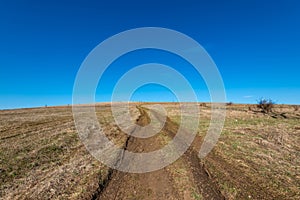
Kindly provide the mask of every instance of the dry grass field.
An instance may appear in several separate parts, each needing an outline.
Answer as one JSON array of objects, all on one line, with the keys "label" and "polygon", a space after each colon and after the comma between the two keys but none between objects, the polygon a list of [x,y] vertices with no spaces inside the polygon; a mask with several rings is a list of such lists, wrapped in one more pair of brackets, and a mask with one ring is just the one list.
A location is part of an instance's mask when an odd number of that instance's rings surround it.
[{"label": "dry grass field", "polygon": [[[172,164],[158,171],[144,174],[130,174],[116,171],[105,166],[90,155],[78,137],[73,120],[72,108],[67,106],[57,107],[5,110],[0,111],[0,199],[300,199],[300,112],[295,106],[281,105],[276,105],[272,112],[267,114],[258,111],[255,105],[228,105],[224,128],[217,144],[210,154],[202,160],[195,157],[197,151],[205,135],[209,125],[211,113],[210,104],[199,104],[201,113],[198,134],[193,145],[182,157]],[[106,134],[114,143],[131,151],[142,152],[151,151],[162,147],[173,137],[180,119],[180,111],[178,105],[174,103],[161,103],[168,115],[168,123],[160,133],[147,140],[136,139],[125,134],[120,129],[114,122],[109,104],[98,104],[96,108],[98,120],[103,127]],[[139,108],[133,103],[131,107],[132,115],[140,126],[146,125],[149,121],[149,110],[145,108],[149,103],[139,103]]]}]

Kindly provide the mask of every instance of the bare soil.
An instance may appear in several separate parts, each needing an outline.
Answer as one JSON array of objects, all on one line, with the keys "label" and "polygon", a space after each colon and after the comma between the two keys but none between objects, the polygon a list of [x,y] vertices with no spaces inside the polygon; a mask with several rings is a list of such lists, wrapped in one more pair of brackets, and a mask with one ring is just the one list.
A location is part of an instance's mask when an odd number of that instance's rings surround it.
[{"label": "bare soil", "polygon": [[[177,199],[224,199],[224,198],[203,168],[197,155],[198,154],[191,147],[178,161],[165,168],[153,172],[138,174],[113,171],[108,184],[99,193],[98,199]],[[164,132],[156,135],[156,136],[145,139],[130,137],[127,145],[126,150],[133,152],[149,152],[161,148],[164,143],[161,134],[164,134],[170,137],[174,136],[178,127],[168,119],[162,132]],[[141,114],[137,121],[137,125],[144,126],[150,123],[150,119],[145,108],[139,107],[138,108]],[[185,176],[183,179],[181,174],[176,172],[179,168],[185,172]],[[182,191],[182,189],[187,187],[189,188]]]},{"label": "bare soil", "polygon": [[[198,158],[197,154],[209,125],[211,115],[210,104],[199,104],[201,116],[197,137],[191,147],[174,163],[162,169],[144,174],[126,173],[108,168],[91,156],[78,137],[74,124],[71,107],[67,106],[41,108],[6,110],[0,111],[0,199],[292,199],[300,199],[300,112],[297,106],[276,105],[270,113],[262,113],[253,105],[232,104],[227,106],[227,113],[225,125],[218,142],[210,154],[202,160]],[[130,136],[121,131],[114,121],[111,111],[110,104],[100,104],[96,106],[96,114],[108,138],[117,145],[133,152],[149,152],[162,148],[172,139],[177,131],[180,120],[180,109],[177,103],[159,103],[166,110],[168,117],[163,129],[153,137],[145,139]],[[160,114],[148,108],[149,103],[131,103],[132,121],[142,126],[148,125],[150,116],[161,120]],[[135,129],[137,134],[141,130]]]}]

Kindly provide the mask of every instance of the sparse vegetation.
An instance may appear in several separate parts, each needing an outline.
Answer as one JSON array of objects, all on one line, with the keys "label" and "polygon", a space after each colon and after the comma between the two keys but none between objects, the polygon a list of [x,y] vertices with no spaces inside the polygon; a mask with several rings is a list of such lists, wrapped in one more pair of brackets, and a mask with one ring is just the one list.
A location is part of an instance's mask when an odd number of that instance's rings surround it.
[{"label": "sparse vegetation", "polygon": [[[222,194],[228,199],[300,199],[299,180],[298,174],[300,163],[299,156],[300,116],[294,113],[294,107],[287,105],[274,105],[273,112],[280,112],[277,118],[273,118],[271,114],[266,115],[257,109],[255,105],[250,105],[234,104],[231,109],[227,109],[226,121],[221,135],[217,144],[209,155],[203,160],[214,181],[218,183]],[[202,139],[207,133],[210,117],[211,117],[209,109],[202,109],[202,119],[199,125],[199,135]],[[166,108],[171,115],[170,117],[173,121],[180,122],[180,114],[175,105],[170,105]],[[245,112],[250,106],[252,112]],[[284,111],[286,118],[280,116]]]},{"label": "sparse vegetation", "polygon": [[226,103],[227,106],[229,106],[233,105],[233,102],[230,102]]},{"label": "sparse vegetation", "polygon": [[200,103],[200,106],[205,107],[207,106],[206,103]]},{"label": "sparse vegetation", "polygon": [[261,99],[257,101],[257,107],[262,110],[260,111],[264,113],[268,113],[272,112],[272,108],[274,107],[275,102],[273,100],[269,99],[261,98]]},{"label": "sparse vegetation", "polygon": [[[101,183],[106,179],[109,169],[92,157],[87,151],[79,139],[74,126],[71,108],[66,106],[32,109],[0,111],[0,199],[24,199],[28,198],[43,199],[47,198],[60,199],[90,199]],[[294,106],[280,105],[273,105],[271,113],[266,115],[253,106],[251,112],[245,112],[251,105],[234,104],[227,112],[227,119],[222,133],[217,144],[209,155],[200,162],[205,166],[211,182],[216,183],[225,199],[299,199],[299,150],[300,118]],[[162,183],[169,180],[178,187],[178,194],[194,199],[207,199],[200,190],[192,185],[195,177],[188,166],[189,161],[179,159],[165,169],[157,179]],[[96,106],[98,120],[104,125],[104,130],[108,138],[120,146],[126,141],[126,136],[114,124],[109,105]],[[199,124],[198,136],[196,138],[197,144],[201,144],[209,125],[211,112],[209,103],[201,109],[201,120]],[[180,112],[178,104],[174,103],[162,104],[169,115],[171,121],[180,124]],[[129,194],[133,197],[152,197],[157,192],[154,188],[145,190],[145,194]],[[165,133],[160,136],[159,144],[163,146],[169,142],[171,138]],[[141,178],[137,175],[133,175],[137,183]],[[273,118],[274,113],[278,113],[277,118]],[[156,146],[159,142],[152,141]],[[147,148],[155,147],[148,144]],[[280,117],[283,112],[285,117]],[[168,177],[163,176],[168,173]]]},{"label": "sparse vegetation", "polygon": [[248,111],[252,111],[252,106],[248,106]]}]

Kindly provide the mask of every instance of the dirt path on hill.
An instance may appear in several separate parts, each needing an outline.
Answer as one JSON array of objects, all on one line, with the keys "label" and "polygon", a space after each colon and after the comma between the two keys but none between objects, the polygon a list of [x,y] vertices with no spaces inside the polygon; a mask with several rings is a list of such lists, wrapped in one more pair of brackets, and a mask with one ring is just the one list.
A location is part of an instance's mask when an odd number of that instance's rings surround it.
[{"label": "dirt path on hill", "polygon": [[[117,199],[163,199],[161,200],[172,199],[224,199],[214,183],[213,183],[204,167],[201,163],[194,148],[195,147],[190,147],[181,158],[172,164],[162,169],[152,172],[139,174],[122,172],[115,170],[111,170],[105,182],[100,185],[98,190],[95,194],[92,199],[110,200]],[[167,142],[173,138],[178,128],[178,125],[174,123],[168,118],[161,132],[152,137],[144,139],[130,136],[127,141],[125,149],[132,152],[150,152],[162,148]],[[163,117],[157,112],[139,106],[140,115],[136,122],[138,125],[143,126],[149,124],[150,120],[149,113],[156,117],[159,121]],[[137,131],[141,131],[138,127],[133,131]]]}]

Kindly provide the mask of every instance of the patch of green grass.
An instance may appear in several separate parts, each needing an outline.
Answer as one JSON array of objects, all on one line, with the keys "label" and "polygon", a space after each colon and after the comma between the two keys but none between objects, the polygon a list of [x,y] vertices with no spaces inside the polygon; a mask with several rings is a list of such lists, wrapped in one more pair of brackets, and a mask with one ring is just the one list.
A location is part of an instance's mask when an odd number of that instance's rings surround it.
[{"label": "patch of green grass", "polygon": [[232,148],[235,150],[237,150],[239,145],[237,142],[235,142],[232,144]]},{"label": "patch of green grass", "polygon": [[237,189],[226,182],[224,182],[221,186],[222,191],[224,191],[226,196],[230,199],[235,198],[237,194]]},{"label": "patch of green grass", "polygon": [[197,192],[195,188],[192,188],[191,195],[192,198],[196,200],[203,200],[203,196]]}]

